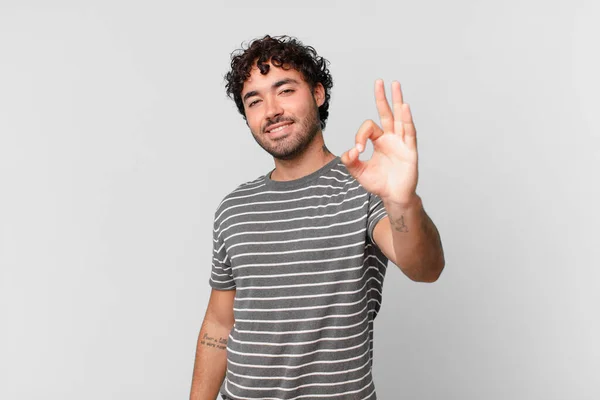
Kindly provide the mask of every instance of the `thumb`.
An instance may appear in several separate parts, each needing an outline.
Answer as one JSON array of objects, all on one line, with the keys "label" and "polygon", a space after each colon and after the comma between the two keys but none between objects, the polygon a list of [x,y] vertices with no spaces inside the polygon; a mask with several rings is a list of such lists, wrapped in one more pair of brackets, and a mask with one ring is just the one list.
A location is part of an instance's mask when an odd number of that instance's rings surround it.
[{"label": "thumb", "polygon": [[346,167],[349,172],[355,179],[359,180],[366,167],[366,162],[361,161],[359,158],[359,151],[354,147],[349,150],[343,153],[341,157],[341,161]]}]

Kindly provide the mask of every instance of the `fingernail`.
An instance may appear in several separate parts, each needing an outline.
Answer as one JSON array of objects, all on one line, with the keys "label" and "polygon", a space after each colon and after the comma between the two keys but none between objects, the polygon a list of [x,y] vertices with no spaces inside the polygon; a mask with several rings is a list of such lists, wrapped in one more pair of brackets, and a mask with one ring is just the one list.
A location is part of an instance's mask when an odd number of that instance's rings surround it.
[{"label": "fingernail", "polygon": [[357,151],[361,154],[364,149],[362,144],[361,143],[357,143],[356,146]]}]

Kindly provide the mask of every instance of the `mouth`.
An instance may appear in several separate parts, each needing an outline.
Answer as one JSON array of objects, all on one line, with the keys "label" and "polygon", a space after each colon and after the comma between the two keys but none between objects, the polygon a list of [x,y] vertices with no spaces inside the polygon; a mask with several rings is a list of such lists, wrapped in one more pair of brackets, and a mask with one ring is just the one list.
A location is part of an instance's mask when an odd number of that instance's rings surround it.
[{"label": "mouth", "polygon": [[271,125],[265,132],[271,139],[276,139],[284,136],[290,133],[293,122],[289,121],[284,122]]}]

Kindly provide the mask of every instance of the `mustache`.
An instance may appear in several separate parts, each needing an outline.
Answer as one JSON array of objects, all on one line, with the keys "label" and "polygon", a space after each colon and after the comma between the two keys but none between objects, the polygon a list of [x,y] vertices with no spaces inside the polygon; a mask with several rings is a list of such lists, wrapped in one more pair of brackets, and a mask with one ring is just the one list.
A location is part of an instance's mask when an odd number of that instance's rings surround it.
[{"label": "mustache", "polygon": [[262,129],[263,133],[271,126],[282,122],[295,122],[295,120],[291,118],[287,117],[280,117],[278,118],[273,120],[269,120]]}]

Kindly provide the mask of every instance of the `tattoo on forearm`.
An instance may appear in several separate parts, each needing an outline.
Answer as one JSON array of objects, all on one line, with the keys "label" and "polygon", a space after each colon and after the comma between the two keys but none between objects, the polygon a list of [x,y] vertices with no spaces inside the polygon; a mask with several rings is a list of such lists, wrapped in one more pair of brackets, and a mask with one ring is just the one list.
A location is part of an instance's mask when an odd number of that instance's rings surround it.
[{"label": "tattoo on forearm", "polygon": [[208,347],[217,348],[215,349],[225,350],[227,345],[227,339],[222,337],[218,339],[216,337],[212,337],[205,333],[202,337],[200,343],[202,345]]},{"label": "tattoo on forearm", "polygon": [[401,216],[400,218],[393,220],[392,221],[392,225],[395,230],[399,232],[408,232],[408,227],[405,225],[404,216]]}]

